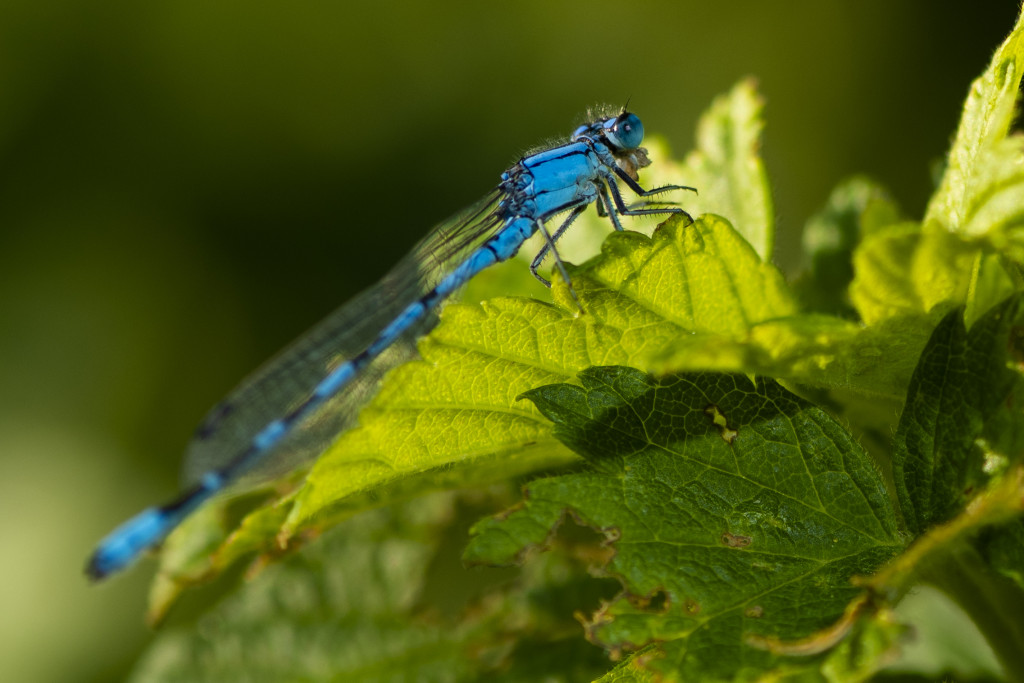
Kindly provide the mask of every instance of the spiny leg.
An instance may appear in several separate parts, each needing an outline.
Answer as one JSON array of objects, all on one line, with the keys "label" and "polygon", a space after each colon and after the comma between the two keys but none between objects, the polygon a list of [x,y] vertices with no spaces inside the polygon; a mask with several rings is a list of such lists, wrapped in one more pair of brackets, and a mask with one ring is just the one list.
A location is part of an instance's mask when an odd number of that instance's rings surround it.
[{"label": "spiny leg", "polygon": [[551,282],[540,276],[537,270],[548,250],[552,253],[557,267],[568,287],[573,299],[582,314],[583,310],[564,264],[555,246],[555,242],[587,206],[583,205],[574,209],[553,236],[548,231],[543,221],[539,218],[535,222],[538,229],[545,237],[546,243],[535,258],[530,268],[535,277],[547,286],[551,287]]},{"label": "spiny leg", "polygon": [[[605,183],[601,183],[599,191],[599,198],[597,202],[598,210],[599,215],[606,216],[610,219],[616,231],[624,231],[614,206],[608,196],[608,191]],[[608,185],[614,184],[614,180],[609,180]]]},{"label": "spiny leg", "polygon": [[[620,215],[632,216],[678,214],[684,215],[692,223],[693,219],[686,211],[678,207],[668,207],[652,209],[632,209],[625,204],[616,182],[609,177],[605,182],[614,202],[614,205]],[[694,190],[693,188],[682,186],[666,186],[650,190],[645,190],[631,179],[626,176],[630,189],[640,196],[648,196],[669,190],[682,189]]]},{"label": "spiny leg", "polygon": [[541,222],[541,229],[546,238],[545,243],[537,254],[530,267],[531,273],[547,287],[552,286],[550,282],[538,273],[538,269],[549,251],[554,252],[559,268],[568,283],[568,277],[565,276],[565,270],[554,246],[557,241],[567,229],[585,209],[587,205],[582,205],[572,210],[572,211],[554,234],[549,237],[545,228]]},{"label": "spiny leg", "polygon": [[647,197],[669,191],[680,190],[687,190],[697,193],[697,189],[690,186],[672,185],[668,185],[646,190],[635,180],[624,171],[617,166],[612,169],[618,177],[623,180],[630,189],[638,196],[643,197]]}]

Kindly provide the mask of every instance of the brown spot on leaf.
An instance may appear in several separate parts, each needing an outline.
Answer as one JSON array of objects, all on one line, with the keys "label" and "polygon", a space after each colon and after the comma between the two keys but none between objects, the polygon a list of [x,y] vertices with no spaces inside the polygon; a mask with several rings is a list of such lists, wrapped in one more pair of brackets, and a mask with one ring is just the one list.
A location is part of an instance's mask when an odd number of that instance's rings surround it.
[{"label": "brown spot on leaf", "polygon": [[722,533],[721,539],[723,544],[732,548],[741,548],[748,547],[752,542],[752,538],[749,536],[737,535],[729,532]]}]

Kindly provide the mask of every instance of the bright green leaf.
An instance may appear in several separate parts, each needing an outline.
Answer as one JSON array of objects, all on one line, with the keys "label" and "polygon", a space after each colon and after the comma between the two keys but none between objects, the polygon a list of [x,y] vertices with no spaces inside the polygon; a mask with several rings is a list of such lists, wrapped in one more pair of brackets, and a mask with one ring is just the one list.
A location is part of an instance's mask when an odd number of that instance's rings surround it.
[{"label": "bright green leaf", "polygon": [[573,282],[588,313],[600,318],[612,318],[616,308],[625,310],[637,306],[677,325],[688,332],[741,336],[754,323],[795,313],[795,304],[780,272],[772,265],[761,260],[750,246],[727,222],[716,216],[708,215],[689,227],[677,219],[671,220],[650,239],[635,233],[624,233],[610,236],[603,246],[602,254],[572,272]]},{"label": "bright green leaf", "polygon": [[771,192],[763,162],[760,156],[761,134],[764,124],[762,114],[764,103],[752,78],[741,81],[727,94],[716,98],[698,124],[695,150],[688,154],[674,179],[664,178],[665,183],[684,183],[698,188],[698,196],[685,198],[685,208],[693,215],[712,213],[727,217],[762,260],[769,261],[772,255],[774,236],[774,219]]},{"label": "bright green leaf", "polygon": [[944,233],[922,234],[918,225],[910,222],[891,226],[866,238],[855,251],[853,264],[856,275],[850,290],[851,299],[862,320],[870,326],[897,317],[908,319],[919,318],[930,329],[934,323],[928,321],[929,316],[939,316],[951,307],[962,304],[966,299],[978,250],[954,236]]},{"label": "bright green leaf", "polygon": [[979,253],[973,269],[972,278],[969,288],[964,316],[966,322],[969,327],[988,310],[1015,292],[1021,290],[1024,283],[1021,279],[1019,270],[999,254]]},{"label": "bright green leaf", "polygon": [[[670,222],[649,241],[638,235],[610,236],[602,255],[573,272],[574,283],[588,311],[600,318],[616,308],[641,307],[673,321],[689,334],[679,334],[653,349],[646,362],[635,366],[661,374],[693,369],[754,373],[791,379],[808,385],[854,389],[871,395],[902,396],[929,329],[926,319],[898,317],[868,328],[831,316],[797,314],[795,299],[776,267],[760,259],[725,220],[706,215],[685,230]],[[593,309],[591,296],[601,305]]]},{"label": "bright green leaf", "polygon": [[553,422],[559,438],[589,461],[593,469],[530,483],[522,507],[477,525],[465,558],[476,563],[505,564],[520,561],[529,549],[544,546],[566,513],[605,534],[615,553],[603,570],[623,583],[623,593],[585,622],[589,639],[613,652],[629,651],[657,641],[658,652],[646,665],[659,671],[675,671],[682,679],[725,680],[778,666],[783,657],[770,652],[768,643],[806,638],[836,622],[861,591],[849,582],[852,576],[871,572],[902,548],[888,495],[872,463],[848,433],[828,415],[765,379],[753,384],[741,376],[702,374],[670,377],[660,382],[629,368],[593,368],[581,374],[582,387],[566,384],[543,387],[527,394]]},{"label": "bright green leaf", "polygon": [[929,204],[924,223],[926,232],[945,231],[955,233],[966,239],[983,239],[999,250],[1011,254],[1019,263],[1024,255],[1024,167],[1020,161],[1024,148],[1024,139],[1009,134],[1015,115],[1015,105],[1024,68],[1024,14],[1013,31],[996,52],[986,71],[972,84],[940,186]]}]

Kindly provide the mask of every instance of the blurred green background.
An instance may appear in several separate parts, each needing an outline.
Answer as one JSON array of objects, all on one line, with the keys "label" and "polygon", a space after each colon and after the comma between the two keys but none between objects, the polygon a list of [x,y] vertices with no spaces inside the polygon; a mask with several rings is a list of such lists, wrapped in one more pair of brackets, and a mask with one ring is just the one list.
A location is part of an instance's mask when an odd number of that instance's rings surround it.
[{"label": "blurred green background", "polygon": [[764,154],[776,198],[778,263],[792,273],[801,226],[841,177],[867,171],[889,186],[910,216],[920,216],[932,184],[928,166],[945,152],[968,87],[1012,25],[1019,4],[1014,0],[974,4],[925,1],[738,3],[675,2],[341,3],[161,2],[6,0],[0,7],[0,533],[0,661],[5,681],[97,681],[121,678],[150,636],[141,621],[152,562],[101,587],[89,587],[80,570],[95,541],[125,517],[174,493],[182,448],[200,416],[246,372],[387,269],[435,222],[480,197],[526,148],[568,132],[589,104],[625,101],[681,155],[691,146],[695,121],[710,100],[745,75],[755,75],[767,100]]}]

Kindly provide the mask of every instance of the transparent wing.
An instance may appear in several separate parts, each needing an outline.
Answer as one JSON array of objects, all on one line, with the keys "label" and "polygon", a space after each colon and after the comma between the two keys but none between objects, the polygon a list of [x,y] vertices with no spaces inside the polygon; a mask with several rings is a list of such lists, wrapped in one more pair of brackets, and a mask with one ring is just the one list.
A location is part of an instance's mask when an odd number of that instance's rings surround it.
[{"label": "transparent wing", "polygon": [[[366,348],[401,311],[435,287],[458,264],[500,230],[504,222],[499,205],[502,194],[496,190],[482,200],[434,228],[414,249],[376,284],[350,300],[252,374],[207,414],[191,441],[186,454],[183,477],[187,486],[196,483],[204,473],[227,465],[249,446],[256,432],[282,416],[308,396],[317,382],[333,369]],[[298,424],[245,475],[245,482],[251,486],[281,474],[319,455],[340,434],[354,425],[360,408],[373,397],[383,373],[415,356],[415,341],[437,323],[436,310],[415,325],[331,399]]]}]

